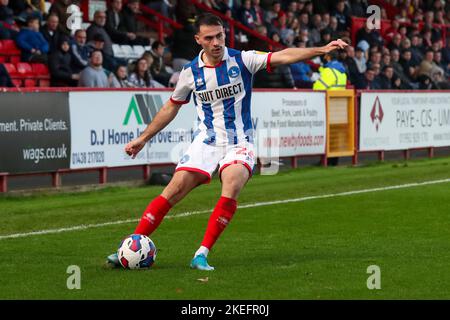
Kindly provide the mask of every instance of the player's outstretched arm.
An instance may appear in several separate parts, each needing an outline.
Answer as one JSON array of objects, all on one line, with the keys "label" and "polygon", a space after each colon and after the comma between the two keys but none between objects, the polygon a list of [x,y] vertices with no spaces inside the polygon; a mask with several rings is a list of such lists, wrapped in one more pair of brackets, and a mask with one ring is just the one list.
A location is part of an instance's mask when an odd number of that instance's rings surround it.
[{"label": "player's outstretched arm", "polygon": [[142,134],[137,138],[128,143],[125,147],[125,152],[129,155],[134,159],[139,152],[151,138],[168,125],[175,117],[179,111],[181,105],[176,104],[169,100],[163,106],[152,121],[148,125]]},{"label": "player's outstretched arm", "polygon": [[321,47],[301,48],[289,48],[276,52],[272,54],[270,62],[272,67],[275,67],[279,65],[296,63],[297,62],[310,59],[316,56],[322,55],[338,49],[343,49],[349,45],[339,38],[338,40],[333,41],[326,45]]}]

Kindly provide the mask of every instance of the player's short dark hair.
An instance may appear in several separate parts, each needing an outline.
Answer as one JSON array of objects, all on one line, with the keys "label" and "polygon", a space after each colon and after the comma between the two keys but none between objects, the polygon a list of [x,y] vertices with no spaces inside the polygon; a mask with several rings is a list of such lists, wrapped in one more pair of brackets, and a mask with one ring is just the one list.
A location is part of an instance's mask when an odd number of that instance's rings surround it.
[{"label": "player's short dark hair", "polygon": [[196,17],[195,24],[194,23],[196,33],[198,33],[200,29],[200,26],[204,25],[209,26],[224,26],[222,19],[217,16],[210,13],[203,13]]}]

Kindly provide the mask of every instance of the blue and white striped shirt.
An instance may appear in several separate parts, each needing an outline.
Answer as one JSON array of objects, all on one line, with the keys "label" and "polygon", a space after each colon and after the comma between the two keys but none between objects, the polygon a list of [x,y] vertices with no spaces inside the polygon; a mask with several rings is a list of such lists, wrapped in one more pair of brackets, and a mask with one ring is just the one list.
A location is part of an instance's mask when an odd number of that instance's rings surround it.
[{"label": "blue and white striped shirt", "polygon": [[189,103],[192,94],[197,111],[199,122],[197,133],[206,144],[217,145],[238,144],[245,141],[253,143],[253,128],[250,109],[251,101],[252,80],[254,73],[266,67],[270,72],[270,61],[271,53],[252,51],[241,51],[225,48],[222,61],[214,67],[205,65],[201,58],[203,51],[191,62],[185,66],[181,72],[178,82],[170,101],[179,104]]}]

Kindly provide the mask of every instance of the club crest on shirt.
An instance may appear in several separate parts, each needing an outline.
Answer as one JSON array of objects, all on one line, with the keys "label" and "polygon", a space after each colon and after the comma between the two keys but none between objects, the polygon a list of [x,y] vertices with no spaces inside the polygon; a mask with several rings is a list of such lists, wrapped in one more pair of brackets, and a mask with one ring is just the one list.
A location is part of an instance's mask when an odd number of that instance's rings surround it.
[{"label": "club crest on shirt", "polygon": [[196,80],[196,84],[197,86],[201,86],[204,85],[204,82],[202,78],[197,78]]},{"label": "club crest on shirt", "polygon": [[228,73],[229,77],[233,78],[237,78],[239,75],[240,71],[238,67],[236,66],[231,67],[228,71]]},{"label": "club crest on shirt", "polygon": [[185,154],[180,160],[180,162],[179,160],[180,164],[183,164],[187,162],[190,158],[191,157],[187,154]]}]

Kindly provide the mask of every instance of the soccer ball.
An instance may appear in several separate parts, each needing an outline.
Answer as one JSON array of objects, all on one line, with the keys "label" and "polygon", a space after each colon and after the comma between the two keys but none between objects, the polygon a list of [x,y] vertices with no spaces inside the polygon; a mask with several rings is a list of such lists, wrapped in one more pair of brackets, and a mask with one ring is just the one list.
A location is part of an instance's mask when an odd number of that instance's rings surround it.
[{"label": "soccer ball", "polygon": [[156,256],[156,248],[152,240],[148,237],[144,235],[132,234],[123,240],[118,249],[118,255],[119,261],[122,266],[127,269],[135,269],[148,268],[152,266],[155,260]]}]

